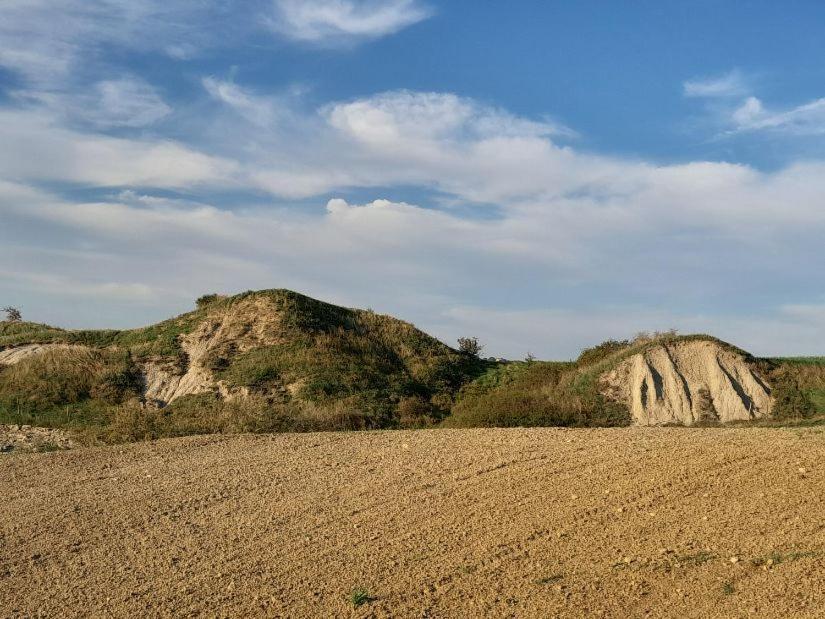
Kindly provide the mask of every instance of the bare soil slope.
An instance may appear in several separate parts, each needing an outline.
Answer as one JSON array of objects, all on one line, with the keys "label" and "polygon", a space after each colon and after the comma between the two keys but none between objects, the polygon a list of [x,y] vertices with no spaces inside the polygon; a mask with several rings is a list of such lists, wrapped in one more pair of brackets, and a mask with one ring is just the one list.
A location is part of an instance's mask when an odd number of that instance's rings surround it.
[{"label": "bare soil slope", "polygon": [[629,405],[634,423],[642,425],[659,425],[671,423],[690,425],[700,421],[718,421],[725,422],[757,419],[767,417],[771,408],[771,393],[769,387],[742,355],[710,339],[660,343],[624,360],[603,378],[608,390],[616,397]]},{"label": "bare soil slope", "polygon": [[[578,430],[543,429],[455,430],[186,438],[125,446],[45,454],[3,456],[0,470],[0,616],[150,616],[599,617],[818,617],[825,606],[825,436],[820,430],[629,428]],[[346,598],[359,586],[373,599],[354,610]]]}]

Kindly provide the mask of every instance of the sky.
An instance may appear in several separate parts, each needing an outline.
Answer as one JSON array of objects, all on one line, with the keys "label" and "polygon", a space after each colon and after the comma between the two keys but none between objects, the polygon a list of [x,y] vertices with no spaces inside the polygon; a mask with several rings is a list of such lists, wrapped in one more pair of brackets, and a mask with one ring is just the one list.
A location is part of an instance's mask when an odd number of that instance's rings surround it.
[{"label": "sky", "polygon": [[0,304],[20,307],[26,319],[72,328],[141,326],[190,310],[199,295],[285,287],[334,303],[394,314],[453,345],[458,336],[478,336],[489,356],[565,359],[607,338],[627,338],[642,330],[706,331],[760,355],[825,355],[825,36],[825,4],[815,0],[786,2],[697,0],[624,2],[531,0],[500,2],[465,0],[0,0]]}]

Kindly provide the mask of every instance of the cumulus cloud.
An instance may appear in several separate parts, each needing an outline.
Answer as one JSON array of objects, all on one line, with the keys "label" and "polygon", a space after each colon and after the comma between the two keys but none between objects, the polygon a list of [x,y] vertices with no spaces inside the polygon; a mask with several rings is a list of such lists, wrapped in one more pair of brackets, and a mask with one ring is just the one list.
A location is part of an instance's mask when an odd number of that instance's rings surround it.
[{"label": "cumulus cloud", "polygon": [[[129,302],[155,298],[157,316],[182,310],[201,292],[284,286],[350,305],[367,305],[408,318],[448,339],[475,332],[490,339],[490,352],[517,357],[528,349],[541,356],[568,356],[591,335],[618,336],[643,328],[707,329],[763,352],[778,352],[773,332],[789,337],[817,327],[819,300],[810,297],[810,272],[798,268],[817,254],[824,228],[825,163],[814,161],[764,173],[746,165],[703,161],[674,165],[583,152],[572,131],[548,118],[524,118],[493,105],[451,93],[393,91],[310,107],[299,98],[255,92],[244,85],[212,76],[201,81],[210,102],[198,101],[197,113],[174,112],[187,126],[174,141],[162,136],[170,108],[156,89],[138,78],[97,79],[86,93],[58,85],[25,90],[39,101],[0,109],[0,275],[5,289],[21,290],[46,312],[52,296],[70,288],[89,294],[72,297],[76,320],[88,325],[88,316],[133,317]],[[731,125],[744,130],[813,130],[818,104],[778,113],[757,99],[735,101],[730,87],[693,84],[692,95],[726,100]],[[783,281],[783,302],[766,301],[765,291],[774,281]],[[761,315],[744,318],[752,305],[763,307]],[[64,193],[45,191],[44,187],[70,187]],[[741,316],[725,323],[724,312]]]},{"label": "cumulus cloud", "polygon": [[418,0],[274,0],[275,14],[269,21],[270,27],[290,39],[317,44],[336,44],[386,36],[430,17],[433,11]]},{"label": "cumulus cloud", "polygon": [[[198,203],[127,192],[100,203],[68,202],[45,192],[7,183],[0,185],[0,215],[10,224],[19,219],[36,221],[40,243],[21,248],[7,241],[0,250],[4,265],[21,265],[0,271],[6,289],[25,289],[46,297],[71,296],[76,303],[117,308],[128,302],[160,302],[167,311],[184,310],[195,296],[209,290],[233,291],[281,284],[349,305],[367,305],[411,319],[450,342],[459,334],[481,334],[491,353],[518,359],[528,351],[555,359],[575,356],[581,347],[608,337],[630,336],[638,330],[675,327],[685,331],[709,331],[762,354],[814,354],[818,334],[825,335],[823,304],[777,304],[754,315],[747,311],[723,314],[690,309],[692,295],[732,296],[760,294],[763,281],[789,269],[816,246],[819,232],[794,245],[782,241],[764,259],[754,252],[749,258],[746,241],[716,247],[717,240],[675,238],[668,227],[656,228],[665,238],[646,237],[641,244],[637,234],[603,230],[585,256],[599,268],[560,264],[542,243],[553,218],[531,217],[516,225],[517,216],[491,221],[473,221],[410,204],[381,199],[358,205],[336,197],[328,202],[325,215],[310,216],[289,210],[233,212]],[[600,298],[600,303],[582,305],[581,286]],[[505,307],[513,295],[534,308]],[[54,246],[49,230],[57,226],[63,249]],[[79,277],[93,264],[92,277]],[[523,252],[512,250],[527,239]],[[538,243],[530,247],[529,229]]]},{"label": "cumulus cloud", "polygon": [[450,93],[394,91],[349,102],[330,105],[325,110],[327,119],[332,126],[361,141],[377,144],[393,142],[398,139],[413,140],[453,140],[501,137],[536,137],[556,135],[571,135],[571,130],[549,122],[540,122],[517,117],[502,110],[483,105],[471,99],[459,97]]}]

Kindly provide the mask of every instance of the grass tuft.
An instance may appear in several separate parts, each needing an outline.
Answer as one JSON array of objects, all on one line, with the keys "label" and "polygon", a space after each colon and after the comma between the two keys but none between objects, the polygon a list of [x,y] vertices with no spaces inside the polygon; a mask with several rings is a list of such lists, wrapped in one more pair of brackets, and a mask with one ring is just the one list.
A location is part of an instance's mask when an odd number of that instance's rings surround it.
[{"label": "grass tuft", "polygon": [[369,603],[375,600],[368,592],[367,590],[359,587],[352,590],[348,597],[348,601],[353,608],[357,608],[361,606]]}]

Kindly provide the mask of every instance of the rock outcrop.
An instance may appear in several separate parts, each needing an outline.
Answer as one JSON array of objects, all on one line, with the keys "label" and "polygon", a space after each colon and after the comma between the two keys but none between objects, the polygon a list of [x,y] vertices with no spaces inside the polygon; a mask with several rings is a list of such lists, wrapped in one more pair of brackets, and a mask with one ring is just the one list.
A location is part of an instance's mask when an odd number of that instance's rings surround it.
[{"label": "rock outcrop", "polygon": [[655,344],[643,351],[629,357],[601,378],[603,390],[611,398],[625,402],[630,409],[634,423],[639,425],[692,424],[703,421],[717,421],[724,422],[762,418],[771,414],[771,389],[742,355],[713,340],[688,340]]},{"label": "rock outcrop", "polygon": [[86,347],[64,344],[47,343],[45,344],[29,344],[8,348],[0,351],[0,365],[13,365],[20,362],[29,357],[41,354],[52,350],[63,349],[63,350],[75,348],[86,348]]}]

